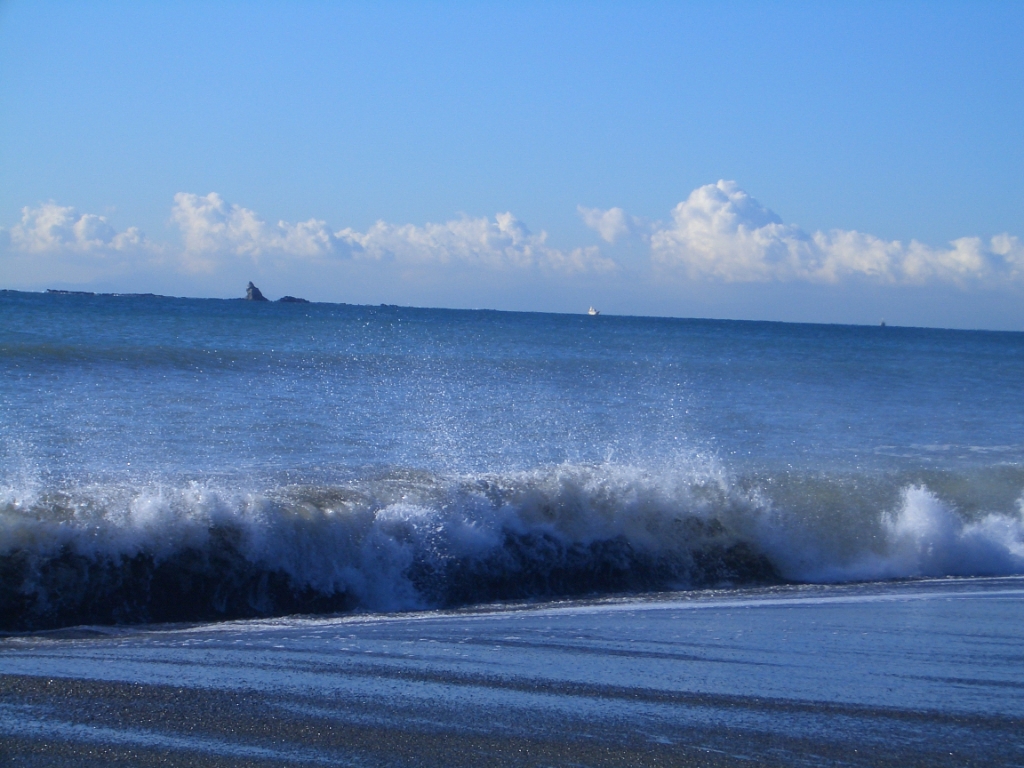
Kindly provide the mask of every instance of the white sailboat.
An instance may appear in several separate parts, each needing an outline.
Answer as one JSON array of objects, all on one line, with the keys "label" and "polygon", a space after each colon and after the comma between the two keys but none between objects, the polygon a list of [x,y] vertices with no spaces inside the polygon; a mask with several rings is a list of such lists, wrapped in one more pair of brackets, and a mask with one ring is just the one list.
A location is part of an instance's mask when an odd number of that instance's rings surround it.
[{"label": "white sailboat", "polygon": [[592,316],[596,316],[600,314],[600,311],[595,308],[596,307],[590,306],[588,310],[588,315]]}]

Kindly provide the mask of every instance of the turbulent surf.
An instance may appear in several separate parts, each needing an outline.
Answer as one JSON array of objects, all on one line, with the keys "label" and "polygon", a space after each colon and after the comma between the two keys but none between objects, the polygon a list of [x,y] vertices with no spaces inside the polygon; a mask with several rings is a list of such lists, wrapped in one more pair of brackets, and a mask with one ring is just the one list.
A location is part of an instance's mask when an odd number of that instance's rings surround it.
[{"label": "turbulent surf", "polygon": [[411,610],[503,601],[754,584],[1024,574],[1024,398],[1024,334],[549,315],[317,305],[255,305],[230,301],[0,292],[5,323],[0,329],[0,459],[0,630],[15,631],[86,624],[201,621],[295,613]]}]

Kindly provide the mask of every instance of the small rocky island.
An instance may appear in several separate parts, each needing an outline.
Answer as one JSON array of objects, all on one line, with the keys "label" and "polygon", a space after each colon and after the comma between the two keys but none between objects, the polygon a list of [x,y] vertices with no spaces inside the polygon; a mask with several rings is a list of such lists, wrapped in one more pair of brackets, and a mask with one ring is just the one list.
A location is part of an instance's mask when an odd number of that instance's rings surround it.
[{"label": "small rocky island", "polygon": [[246,300],[253,301],[268,301],[259,289],[250,281],[248,284],[246,291]]},{"label": "small rocky island", "polygon": [[[258,287],[257,288],[251,280],[247,286],[245,299],[251,301],[269,301],[262,293]],[[310,303],[305,299],[287,295],[277,300],[278,302],[287,303]]]}]

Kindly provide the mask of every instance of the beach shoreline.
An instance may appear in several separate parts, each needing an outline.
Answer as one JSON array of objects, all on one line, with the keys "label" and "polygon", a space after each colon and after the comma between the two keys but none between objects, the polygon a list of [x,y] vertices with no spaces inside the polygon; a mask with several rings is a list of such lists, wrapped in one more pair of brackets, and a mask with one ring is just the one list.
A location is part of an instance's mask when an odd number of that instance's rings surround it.
[{"label": "beach shoreline", "polygon": [[0,752],[7,765],[362,765],[679,765],[1024,765],[1018,734],[1024,723],[1023,663],[1015,652],[1024,636],[1024,579],[1013,577],[731,591],[725,590],[418,614],[304,617],[171,628],[115,628],[69,636],[10,636],[0,642]]}]

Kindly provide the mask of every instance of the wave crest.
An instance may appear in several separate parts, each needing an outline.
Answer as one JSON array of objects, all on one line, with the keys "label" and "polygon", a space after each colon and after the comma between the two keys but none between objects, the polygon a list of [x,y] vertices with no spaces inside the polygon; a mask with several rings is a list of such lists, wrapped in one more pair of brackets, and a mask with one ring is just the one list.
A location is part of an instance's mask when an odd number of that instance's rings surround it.
[{"label": "wave crest", "polygon": [[804,478],[789,492],[765,478],[732,479],[718,464],[693,459],[664,472],[613,465],[560,467],[516,473],[450,477],[402,470],[333,486],[287,486],[260,493],[232,491],[200,483],[142,487],[94,486],[46,492],[29,483],[0,491],[0,624],[9,631],[92,623],[191,621],[309,612],[419,609],[501,600],[791,581],[835,581],[924,576],[1024,573],[1024,506],[966,517],[923,484],[891,482],[875,494],[855,494],[840,479]]}]

